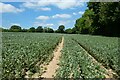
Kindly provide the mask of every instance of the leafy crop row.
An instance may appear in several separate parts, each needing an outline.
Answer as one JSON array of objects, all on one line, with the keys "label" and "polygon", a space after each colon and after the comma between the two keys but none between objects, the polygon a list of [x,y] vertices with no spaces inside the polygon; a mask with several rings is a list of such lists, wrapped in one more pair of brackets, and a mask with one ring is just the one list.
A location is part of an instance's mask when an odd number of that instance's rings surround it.
[{"label": "leafy crop row", "polygon": [[56,75],[55,77],[58,78],[105,78],[105,74],[107,74],[105,70],[106,69],[101,68],[100,65],[100,64],[94,62],[92,58],[85,52],[87,51],[82,50],[84,49],[80,47],[79,44],[77,44],[73,39],[72,41],[71,36],[67,35],[66,37],[65,35],[64,44],[64,48],[63,48],[61,57],[59,65],[60,65],[59,69],[57,70]]},{"label": "leafy crop row", "polygon": [[91,55],[101,63],[107,68],[109,69],[109,68],[117,72],[119,76],[120,74],[120,67],[119,62],[120,54],[118,48],[119,48],[118,39],[119,38],[113,37],[104,37],[98,36],[82,35],[75,35],[70,37],[74,38],[74,39],[79,43],[85,47],[85,48],[89,50]]},{"label": "leafy crop row", "polygon": [[20,78],[25,76],[25,72],[29,70],[34,73],[39,70],[36,69],[39,69],[35,66],[39,61],[39,64],[42,64],[44,62],[49,63],[50,60],[52,56],[53,51],[56,46],[59,42],[61,38],[60,35],[54,34],[46,34],[42,33],[44,34],[36,33],[3,33],[3,38],[2,36],[3,42],[2,50],[3,70],[3,78]]}]

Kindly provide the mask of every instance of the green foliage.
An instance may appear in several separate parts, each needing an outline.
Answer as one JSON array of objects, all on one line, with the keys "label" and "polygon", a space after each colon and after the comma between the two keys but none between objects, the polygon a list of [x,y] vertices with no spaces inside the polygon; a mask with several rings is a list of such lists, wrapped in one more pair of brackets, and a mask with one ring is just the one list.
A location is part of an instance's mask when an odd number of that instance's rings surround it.
[{"label": "green foliage", "polygon": [[4,31],[2,30],[4,29],[0,27],[0,32]]},{"label": "green foliage", "polygon": [[91,18],[94,14],[92,10],[86,10],[82,17],[82,18],[77,19],[76,22],[75,27],[79,33],[85,34],[92,33],[92,30],[90,29],[93,21],[92,20]]},{"label": "green foliage", "polygon": [[9,30],[7,29],[3,29],[5,28],[0,27],[0,32],[9,32]]},{"label": "green foliage", "polygon": [[64,33],[65,26],[64,25],[60,25],[58,28],[57,32],[60,33]]},{"label": "green foliage", "polygon": [[47,33],[54,33],[54,30],[53,29],[48,27],[44,27],[44,30],[43,31]]},{"label": "green foliage", "polygon": [[82,16],[82,17],[76,20],[76,22],[75,27],[78,33],[82,33],[85,34],[83,33],[92,34],[97,34],[109,36],[119,36],[120,32],[119,30],[118,32],[118,27],[120,19],[120,14],[119,16],[120,10],[120,2],[89,2],[88,4],[88,8]]},{"label": "green foliage", "polygon": [[[74,78],[72,79],[81,78],[88,78],[86,80],[89,78],[93,78],[91,80],[94,78],[97,80],[99,80],[95,78],[103,79],[101,78],[105,78],[105,74],[108,74],[104,68],[101,68],[101,65],[99,63],[103,64],[106,68],[110,69],[110,68],[119,74],[120,73],[119,60],[120,55],[118,49],[118,38],[114,37],[104,37],[98,36],[82,35],[72,34],[70,35],[65,35],[64,38],[64,48],[63,48],[61,57],[59,66],[60,66],[56,73],[56,77],[54,78]],[[90,51],[93,53],[91,54],[87,53],[78,43],[78,42],[83,45]],[[97,63],[88,55],[92,55],[98,62]],[[118,76],[114,74],[114,76]]]},{"label": "green foliage", "polygon": [[[89,55],[91,55],[99,62],[107,68],[109,69],[110,68],[116,72],[120,75],[119,59],[120,55],[118,49],[119,45],[118,44],[118,38],[114,37],[109,37],[93,36],[87,35],[73,34],[69,35],[68,34],[64,35],[64,46],[62,50],[62,53],[60,58],[59,69],[57,70],[55,78],[101,78],[105,78],[105,75],[103,74],[108,74],[103,67],[102,69],[100,64],[95,62]],[[3,46],[2,47],[2,59],[3,73],[2,77],[5,79],[19,78],[21,78],[25,76],[25,72],[30,70],[31,74],[38,72],[41,74],[42,74],[42,69],[39,68],[40,65],[44,63],[49,63],[49,62],[53,56],[53,51],[58,44],[61,38],[61,35],[59,34],[53,34],[41,33],[43,34],[37,33],[12,33],[14,32],[8,33],[4,33],[3,31],[2,42]],[[88,54],[80,45],[81,43],[85,48],[91,52],[91,53]],[[39,61],[39,65],[36,66],[36,65]]]},{"label": "green foliage", "polygon": [[28,32],[28,29],[22,29],[21,32]]},{"label": "green foliage", "polygon": [[85,48],[92,52],[90,54],[95,57],[95,60],[96,58],[98,62],[102,63],[105,67],[109,69],[110,68],[111,68],[115,71],[120,75],[119,59],[120,55],[118,49],[119,47],[118,46],[119,42],[118,44],[118,38],[116,37],[104,37],[98,36],[82,35],[73,35],[75,36],[70,36],[73,38],[83,45],[84,45]]},{"label": "green foliage", "polygon": [[36,32],[43,32],[43,30],[42,26],[38,26],[36,29]]},{"label": "green foliage", "polygon": [[48,28],[48,33],[53,33],[54,31],[52,28]]},{"label": "green foliage", "polygon": [[[20,78],[21,78],[25,76],[25,72],[29,70],[29,71],[33,71],[31,72],[33,73],[37,71],[40,73],[43,71],[38,70],[39,66],[44,63],[49,63],[49,59],[51,59],[53,51],[56,46],[59,42],[61,38],[61,35],[53,34],[48,34],[42,33],[44,34],[36,33],[2,33],[3,37],[2,35],[3,42],[2,51],[2,62],[3,70],[2,75],[3,73],[2,77],[5,79]],[[39,62],[40,65],[36,66],[36,64]]]},{"label": "green foliage", "polygon": [[120,2],[113,3],[111,2],[109,3],[102,3],[100,4],[101,6],[99,10],[100,10],[99,15],[99,24],[100,22],[101,26],[105,26],[102,28],[104,29],[103,33],[107,35],[118,35],[120,32],[118,30],[118,25],[120,24],[119,20],[120,22],[120,14],[119,16],[120,10]]},{"label": "green foliage", "polygon": [[35,28],[33,27],[32,27],[27,31],[31,32],[35,32]]},{"label": "green foliage", "polygon": [[36,29],[33,27],[32,27],[28,29],[24,29],[26,28],[21,29],[21,27],[14,25],[16,26],[13,26],[9,29],[5,29],[1,28],[2,32],[41,32],[50,33],[54,33],[54,30],[53,29],[48,27],[44,27],[44,28],[43,30],[42,26],[38,26]]},{"label": "green foliage", "polygon": [[61,67],[57,70],[56,75],[55,79],[56,78],[74,78],[72,79],[76,78],[74,79],[79,78],[105,78],[104,74],[106,74],[104,69],[102,68],[100,68],[100,64],[96,63],[94,63],[93,59],[83,50],[84,49],[80,47],[78,43],[71,39],[75,36],[76,40],[80,39],[79,38],[79,36],[83,37],[81,38],[84,39],[84,36],[80,35],[65,35],[64,38],[64,47],[62,51],[60,62],[59,66]]},{"label": "green foliage", "polygon": [[72,33],[73,33],[71,28],[67,29],[66,28],[65,33],[71,34]]},{"label": "green foliage", "polygon": [[52,28],[48,28],[48,33],[54,33],[54,30]]},{"label": "green foliage", "polygon": [[13,25],[10,27],[10,31],[13,32],[20,32],[21,31],[21,27],[17,25]]}]

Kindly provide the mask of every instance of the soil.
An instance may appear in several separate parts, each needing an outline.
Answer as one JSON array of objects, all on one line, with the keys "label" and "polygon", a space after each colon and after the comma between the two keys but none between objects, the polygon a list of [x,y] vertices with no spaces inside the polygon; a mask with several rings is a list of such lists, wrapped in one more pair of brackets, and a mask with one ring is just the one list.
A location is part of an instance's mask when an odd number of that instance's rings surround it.
[{"label": "soil", "polygon": [[53,53],[54,55],[54,56],[50,63],[48,63],[50,64],[46,66],[47,69],[45,73],[43,73],[41,77],[44,78],[52,78],[56,75],[55,74],[56,71],[59,67],[58,63],[59,65],[59,59],[61,55],[61,51],[63,47],[64,41],[64,37],[62,37],[62,39],[61,44],[60,42],[56,48]]}]

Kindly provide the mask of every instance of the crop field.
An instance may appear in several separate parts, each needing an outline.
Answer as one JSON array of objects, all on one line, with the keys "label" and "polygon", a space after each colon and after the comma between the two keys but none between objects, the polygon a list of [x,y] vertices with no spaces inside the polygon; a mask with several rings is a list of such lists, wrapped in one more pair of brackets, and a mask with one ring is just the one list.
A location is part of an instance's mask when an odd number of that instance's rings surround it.
[{"label": "crop field", "polygon": [[[42,67],[44,67],[43,64],[49,65],[49,62],[52,61],[52,60],[54,56],[53,52],[58,50],[55,50],[60,47],[58,45],[62,42],[60,41],[64,41],[63,46],[61,51],[61,54],[58,65],[59,66],[56,70],[56,72],[54,76],[54,78],[84,78],[82,79],[89,78],[115,78],[120,76],[119,58],[120,56],[118,49],[118,39],[117,37],[113,37],[93,36],[88,35],[72,34],[64,34],[44,33],[28,33],[8,32],[10,33],[5,32],[7,33],[2,33],[2,59],[3,73],[2,77],[5,78],[23,78],[26,76],[26,72],[29,71],[32,75],[38,72],[41,76],[44,72],[45,73]],[[61,39],[64,37],[64,40]]]},{"label": "crop field", "polygon": [[[62,51],[63,54],[62,55],[60,62],[60,67],[57,72],[56,76],[57,78],[61,77],[70,78],[103,78],[118,77],[120,73],[120,69],[119,60],[120,55],[118,49],[118,38],[108,37],[95,36],[85,35],[80,35],[74,34],[76,35],[65,35],[65,42],[64,47]],[[110,74],[107,74],[111,71],[109,70],[114,71]],[[111,76],[109,77],[107,77],[107,75]],[[112,74],[112,76],[110,75]],[[117,73],[114,73],[115,72]]]},{"label": "crop field", "polygon": [[97,77],[101,78],[104,78],[104,75],[102,75],[106,72],[104,72],[105,70],[100,68],[100,65],[93,62],[92,58],[90,57],[89,56],[79,45],[80,44],[78,44],[69,37],[65,37],[65,41],[64,48],[62,52],[63,53],[61,59],[60,66],[61,66],[56,76],[57,78],[61,77],[60,78],[64,77],[67,78],[71,77],[72,78],[96,78],[94,77],[99,78]]},{"label": "crop field", "polygon": [[98,62],[102,63],[105,67],[109,69],[110,68],[114,70],[115,71],[120,75],[120,67],[119,63],[120,53],[118,50],[119,46],[118,42],[118,38],[108,37],[92,36],[86,35],[77,37],[77,34],[76,36],[72,36],[74,40],[78,41],[76,42],[82,45],[80,46],[83,46],[87,51],[88,49],[89,54],[93,56]]},{"label": "crop field", "polygon": [[25,76],[25,71],[30,70],[32,72],[36,72],[37,68],[38,67],[34,65],[37,64],[39,61],[39,64],[42,64],[44,62],[48,63],[52,57],[53,57],[52,52],[56,46],[59,42],[61,37],[60,35],[48,34],[50,35],[45,34],[31,33],[3,33],[2,42],[3,40],[2,52],[3,68],[3,78],[19,78]]},{"label": "crop field", "polygon": [[77,36],[73,36],[74,39],[85,48],[89,51],[90,54],[107,68],[110,68],[114,70],[119,74],[120,74],[120,70],[119,61],[120,54],[118,50],[119,46],[118,42],[118,38],[112,37],[113,38],[109,37],[105,37],[95,36],[91,36],[87,35],[83,36],[75,35]]}]

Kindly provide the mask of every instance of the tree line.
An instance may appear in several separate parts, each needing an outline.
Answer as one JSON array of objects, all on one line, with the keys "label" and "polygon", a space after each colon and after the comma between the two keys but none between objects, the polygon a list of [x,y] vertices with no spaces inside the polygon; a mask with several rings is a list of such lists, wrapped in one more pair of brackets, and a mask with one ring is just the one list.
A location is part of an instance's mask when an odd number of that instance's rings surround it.
[{"label": "tree line", "polygon": [[11,26],[11,28],[9,29],[3,29],[4,32],[32,32],[47,32],[54,33],[52,32],[60,33],[77,34],[87,34],[96,35],[113,36],[120,36],[120,32],[118,27],[120,24],[120,2],[88,2],[87,5],[88,8],[87,8],[82,16],[82,17],[77,19],[73,28],[70,28],[65,30],[65,26],[64,25],[60,25],[57,30],[53,30],[52,28],[46,27],[42,28],[42,26],[38,26],[36,29],[33,27],[32,27],[29,29],[21,29],[21,27],[20,26],[16,28],[16,25]]},{"label": "tree line", "polygon": [[24,29],[23,27],[23,30],[20,26],[16,25],[12,25],[9,29],[3,29],[2,27],[2,32],[39,32],[43,33],[41,32],[50,33],[55,33],[53,32],[60,33],[64,33],[65,31],[65,26],[64,25],[60,25],[57,30],[53,30],[53,29],[49,27],[44,27],[44,28],[41,26],[36,27],[38,28],[32,27],[28,29]]},{"label": "tree line", "polygon": [[38,28],[32,27],[28,29],[24,29],[23,27],[23,30],[20,26],[16,25],[13,25],[8,29],[1,28],[2,32],[38,32],[43,33],[41,32],[48,33],[65,33],[72,34],[73,33],[71,28],[70,30],[70,28],[65,30],[65,26],[64,25],[60,25],[57,30],[53,30],[53,29],[49,27],[44,27],[44,28],[41,26],[36,27]]},{"label": "tree line", "polygon": [[88,2],[87,5],[88,8],[84,13],[81,18],[77,19],[75,25],[75,33],[88,34],[104,35],[107,36],[120,36],[120,32],[118,27],[120,26],[120,2]]},{"label": "tree line", "polygon": [[88,2],[87,4],[88,10],[87,8],[81,18],[79,18],[77,19],[73,28],[66,29],[66,33],[81,34],[87,34],[96,35],[111,36],[120,36],[119,25],[120,27],[120,2]]}]

